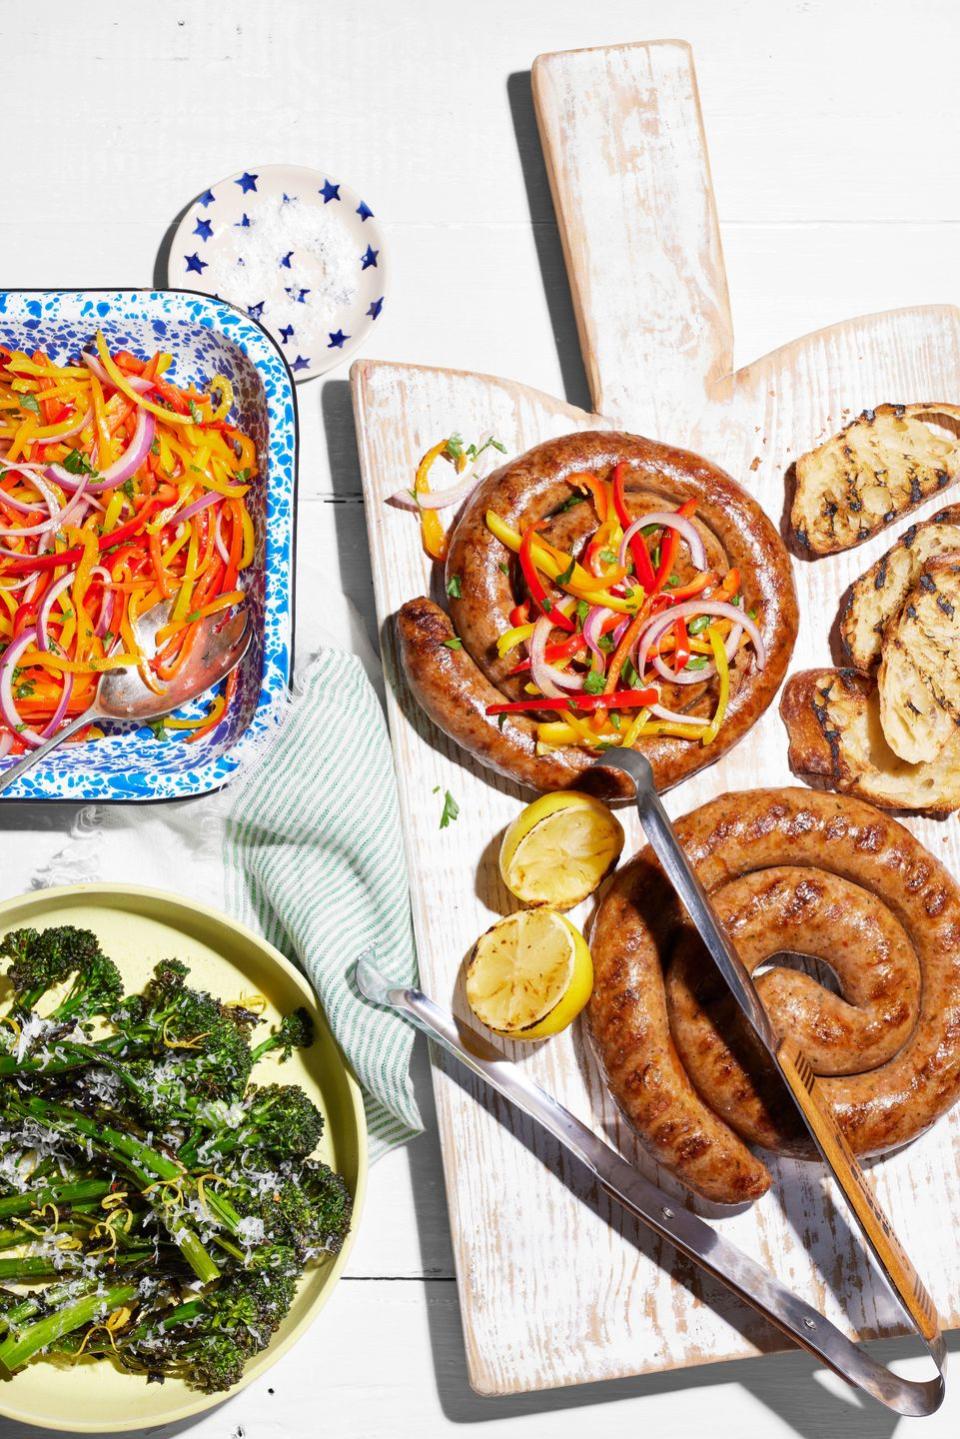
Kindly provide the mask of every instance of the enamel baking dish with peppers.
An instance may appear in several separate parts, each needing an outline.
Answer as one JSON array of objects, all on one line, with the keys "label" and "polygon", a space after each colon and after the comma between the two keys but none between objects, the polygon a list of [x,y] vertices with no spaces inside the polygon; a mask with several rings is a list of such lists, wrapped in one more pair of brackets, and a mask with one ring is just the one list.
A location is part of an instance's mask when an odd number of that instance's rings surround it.
[{"label": "enamel baking dish with peppers", "polygon": [[[288,372],[269,339],[252,321],[214,300],[180,294],[62,295],[7,295],[0,311],[0,762],[37,745],[89,705],[105,670],[133,666],[158,694],[188,658],[205,616],[247,607],[256,637],[243,666],[212,692],[154,727],[108,736],[92,725],[20,783],[25,797],[158,798],[200,793],[222,784],[238,761],[237,743],[259,730],[289,677],[289,586],[295,454],[295,409]],[[155,659],[141,654],[136,618],[164,599],[171,604],[170,622],[159,632]]]}]

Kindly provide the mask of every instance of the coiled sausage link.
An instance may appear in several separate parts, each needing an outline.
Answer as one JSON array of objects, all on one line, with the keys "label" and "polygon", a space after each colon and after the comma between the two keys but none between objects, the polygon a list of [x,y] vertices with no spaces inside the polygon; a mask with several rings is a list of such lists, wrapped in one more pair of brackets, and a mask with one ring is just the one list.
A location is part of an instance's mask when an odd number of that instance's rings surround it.
[{"label": "coiled sausage link", "polygon": [[[697,499],[696,519],[710,564],[722,573],[734,566],[740,569],[745,607],[755,611],[767,653],[766,667],[759,672],[750,657],[733,669],[730,705],[716,741],[708,746],[678,738],[658,737],[640,741],[662,791],[714,761],[747,732],[771,702],[784,676],[797,632],[797,606],[789,560],[775,528],[753,498],[720,469],[692,453],[619,432],[583,432],[542,443],[487,477],[476,489],[450,535],[446,572],[451,617],[425,596],[410,600],[400,610],[397,624],[401,663],[415,697],[439,727],[485,764],[526,785],[544,790],[580,783],[593,758],[586,750],[569,746],[538,756],[533,723],[521,717],[501,725],[484,713],[487,703],[524,697],[523,680],[509,675],[517,656],[499,657],[495,641],[510,626],[509,613],[515,603],[509,551],[490,531],[484,518],[490,509],[518,531],[540,522],[545,538],[576,555],[598,522],[589,503],[565,508],[578,494],[572,479],[584,470],[606,477],[619,462],[626,463],[625,503],[634,517]],[[704,716],[711,713],[716,700],[710,683],[674,693],[664,686],[663,704]],[[621,778],[610,774],[591,781],[611,794],[626,793]],[[449,641],[458,639],[464,647],[451,662]]]},{"label": "coiled sausage link", "polygon": [[[902,825],[864,802],[843,796],[786,788],[724,795],[677,821],[677,833],[739,953],[750,971],[783,950],[821,960],[834,970],[841,992],[838,996],[804,973],[777,966],[759,977],[758,988],[777,1033],[793,1033],[805,1050],[851,1146],[860,1154],[878,1154],[913,1140],[953,1105],[960,1092],[960,886]],[[785,1089],[740,1015],[650,850],[643,850],[616,878],[599,909],[591,937],[596,980],[588,1014],[592,1039],[613,1094],[653,1155],[695,1191],[722,1204],[758,1198],[770,1184],[769,1172],[747,1143],[784,1153],[809,1154],[809,1141]]]}]

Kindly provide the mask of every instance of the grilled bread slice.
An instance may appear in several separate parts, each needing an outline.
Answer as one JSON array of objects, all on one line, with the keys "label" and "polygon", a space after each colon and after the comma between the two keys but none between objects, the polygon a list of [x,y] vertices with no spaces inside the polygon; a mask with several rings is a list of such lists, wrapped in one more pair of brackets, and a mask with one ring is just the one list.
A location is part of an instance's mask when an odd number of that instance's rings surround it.
[{"label": "grilled bread slice", "polygon": [[789,734],[789,763],[794,773],[811,785],[857,795],[879,807],[943,817],[960,807],[960,735],[954,735],[931,763],[908,764],[892,751],[882,731],[876,681],[849,669],[824,669],[798,672],[786,682],[779,709]]},{"label": "grilled bread slice", "polygon": [[910,590],[916,586],[923,568],[935,556],[960,549],[960,506],[951,506],[939,512],[929,520],[910,526],[899,539],[850,589],[841,617],[840,627],[843,644],[852,665],[864,673],[871,672],[880,661],[883,635],[888,625],[902,609]]},{"label": "grilled bread slice", "polygon": [[902,759],[914,764],[933,761],[960,726],[960,549],[930,560],[921,571],[916,586],[908,593],[902,611],[889,623],[884,636],[878,680],[881,727],[892,750]]},{"label": "grilled bread slice", "polygon": [[[948,404],[928,403],[907,405],[884,404],[867,411],[834,436],[796,461],[796,483],[790,519],[797,543],[809,554],[824,555],[841,551],[860,543],[952,481],[960,474],[960,441],[953,429],[960,420],[960,407]],[[947,437],[930,426],[940,423],[952,432]]]}]

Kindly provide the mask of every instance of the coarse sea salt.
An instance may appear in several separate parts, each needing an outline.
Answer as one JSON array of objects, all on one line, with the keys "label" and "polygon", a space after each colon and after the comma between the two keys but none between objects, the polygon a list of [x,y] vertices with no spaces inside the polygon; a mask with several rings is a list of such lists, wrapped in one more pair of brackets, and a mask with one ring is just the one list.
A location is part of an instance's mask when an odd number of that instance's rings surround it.
[{"label": "coarse sea salt", "polygon": [[274,331],[297,324],[304,317],[303,305],[310,306],[312,323],[332,328],[336,315],[356,301],[362,266],[356,240],[329,209],[304,204],[298,199],[276,199],[261,206],[246,224],[232,223],[215,229],[216,246],[211,246],[203,284],[222,298],[266,321]]}]

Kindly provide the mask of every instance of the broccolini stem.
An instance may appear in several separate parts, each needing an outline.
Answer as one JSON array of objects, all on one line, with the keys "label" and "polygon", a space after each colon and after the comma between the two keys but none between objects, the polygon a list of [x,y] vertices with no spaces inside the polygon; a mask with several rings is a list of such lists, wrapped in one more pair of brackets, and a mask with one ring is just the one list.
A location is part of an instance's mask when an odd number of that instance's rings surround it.
[{"label": "broccolini stem", "polygon": [[[60,1278],[65,1271],[79,1268],[78,1262],[69,1258],[70,1251],[57,1251],[62,1262],[58,1269],[52,1256],[34,1255],[5,1258],[0,1258],[0,1281],[11,1283],[25,1282],[30,1283],[47,1278]],[[153,1247],[124,1251],[117,1259],[117,1268],[132,1266],[154,1258]]]},{"label": "broccolini stem", "polygon": [[[97,1123],[75,1109],[34,1096],[20,1102],[24,1111],[47,1126],[60,1132],[77,1133],[89,1140],[93,1147],[123,1165],[143,1189],[160,1180],[181,1180],[186,1173],[181,1166],[134,1137]],[[195,1274],[205,1284],[221,1276],[218,1267],[197,1236],[176,1213],[164,1217],[168,1230]]]},{"label": "broccolini stem", "polygon": [[92,1179],[66,1183],[52,1184],[0,1199],[0,1219],[29,1212],[34,1209],[41,1209],[47,1204],[65,1205],[103,1197],[111,1191],[111,1181]]},{"label": "broccolini stem", "polygon": [[135,1298],[138,1292],[137,1285],[119,1284],[107,1289],[104,1294],[94,1293],[84,1296],[45,1316],[20,1331],[15,1337],[10,1335],[0,1345],[0,1366],[11,1375],[36,1354],[67,1334],[115,1311]]}]

